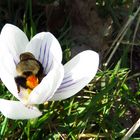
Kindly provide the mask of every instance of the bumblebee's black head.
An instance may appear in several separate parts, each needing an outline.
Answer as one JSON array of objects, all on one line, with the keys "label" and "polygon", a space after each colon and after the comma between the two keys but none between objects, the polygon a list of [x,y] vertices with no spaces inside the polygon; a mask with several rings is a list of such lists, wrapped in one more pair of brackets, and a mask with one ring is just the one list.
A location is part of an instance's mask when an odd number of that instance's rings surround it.
[{"label": "bumblebee's black head", "polygon": [[24,61],[30,59],[35,59],[35,57],[32,53],[28,52],[26,52],[21,54],[20,55],[20,61]]}]

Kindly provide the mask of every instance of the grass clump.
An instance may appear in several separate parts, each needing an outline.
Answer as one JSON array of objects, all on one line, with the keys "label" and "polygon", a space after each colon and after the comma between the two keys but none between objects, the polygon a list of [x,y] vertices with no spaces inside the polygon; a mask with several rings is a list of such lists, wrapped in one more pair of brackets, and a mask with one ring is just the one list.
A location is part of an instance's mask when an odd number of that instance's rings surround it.
[{"label": "grass clump", "polygon": [[[22,140],[26,139],[31,140],[35,140],[40,139],[44,140],[53,139],[70,139],[74,140],[78,139],[113,140],[119,140],[123,138],[126,140],[130,137],[130,139],[140,139],[140,130],[136,129],[132,132],[130,128],[136,123],[138,129],[139,121],[138,123],[140,112],[140,100],[139,93],[140,95],[139,62],[139,34],[140,30],[139,26],[140,20],[140,10],[139,1],[116,1],[96,0],[98,11],[101,18],[106,17],[111,17],[112,21],[113,30],[107,44],[109,47],[101,57],[102,59],[100,64],[100,68],[94,80],[75,96],[63,101],[57,102],[50,102],[47,104],[40,106],[40,109],[44,108],[43,111],[43,115],[39,118],[27,121],[15,121],[7,119],[0,115],[0,138],[13,140],[15,139]],[[53,0],[46,1],[44,0],[39,0],[37,4],[30,0],[23,6],[20,2],[14,3],[8,1],[0,4],[1,9],[0,14],[1,19],[0,24],[1,28],[7,21],[23,28],[24,32],[26,32],[29,38],[38,32],[44,30],[48,30],[48,22],[45,16],[44,11],[40,12],[47,4],[51,4],[59,1]],[[62,45],[65,59],[64,63],[70,59],[72,42],[69,36],[69,33],[71,29],[71,23],[69,18],[65,21],[61,29],[56,28],[55,33],[58,37]],[[11,99],[11,95],[2,83],[0,85],[0,98]],[[15,7],[19,7],[15,10],[13,8]],[[38,9],[34,10],[37,5]],[[59,0],[62,2],[65,0]]]}]

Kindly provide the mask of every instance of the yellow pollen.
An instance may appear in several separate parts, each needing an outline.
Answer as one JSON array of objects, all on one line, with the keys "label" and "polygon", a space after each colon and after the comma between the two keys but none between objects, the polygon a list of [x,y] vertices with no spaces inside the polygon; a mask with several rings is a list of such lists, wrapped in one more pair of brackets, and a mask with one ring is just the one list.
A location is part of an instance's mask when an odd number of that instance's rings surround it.
[{"label": "yellow pollen", "polygon": [[27,85],[30,89],[34,89],[39,83],[37,82],[39,82],[37,77],[35,75],[31,75],[27,77],[26,82],[26,87]]},{"label": "yellow pollen", "polygon": [[29,94],[30,94],[32,90],[29,88],[27,90],[28,95]]}]

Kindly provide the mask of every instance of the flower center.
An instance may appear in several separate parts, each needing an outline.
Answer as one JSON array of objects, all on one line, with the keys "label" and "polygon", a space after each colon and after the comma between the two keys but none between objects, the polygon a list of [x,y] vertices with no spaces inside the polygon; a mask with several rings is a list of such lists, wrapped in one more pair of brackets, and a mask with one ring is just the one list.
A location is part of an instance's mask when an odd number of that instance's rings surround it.
[{"label": "flower center", "polygon": [[30,88],[30,89],[34,89],[39,83],[39,82],[38,78],[34,75],[31,75],[27,77],[26,80],[26,86]]},{"label": "flower center", "polygon": [[17,85],[18,93],[22,95],[21,97],[26,100],[27,100],[29,96],[32,91],[41,81],[43,77],[43,67],[41,63],[37,60],[36,60],[35,56],[31,53],[29,52],[25,52],[20,55],[20,60],[18,64],[17,63],[16,68],[17,76],[15,77],[15,81]]}]

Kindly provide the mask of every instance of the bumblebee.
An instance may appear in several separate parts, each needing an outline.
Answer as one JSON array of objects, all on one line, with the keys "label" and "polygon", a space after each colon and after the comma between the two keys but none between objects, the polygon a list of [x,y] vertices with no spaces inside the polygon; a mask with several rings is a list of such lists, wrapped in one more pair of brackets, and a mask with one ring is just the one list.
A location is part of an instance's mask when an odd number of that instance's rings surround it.
[{"label": "bumblebee", "polygon": [[39,61],[35,59],[35,57],[32,53],[28,52],[27,52],[20,54],[20,62],[16,65],[17,77],[15,77],[15,81],[17,85],[18,91],[19,93],[20,91],[20,86],[26,89],[29,88],[29,89],[33,89],[42,79],[43,73],[43,69],[42,65]]}]

